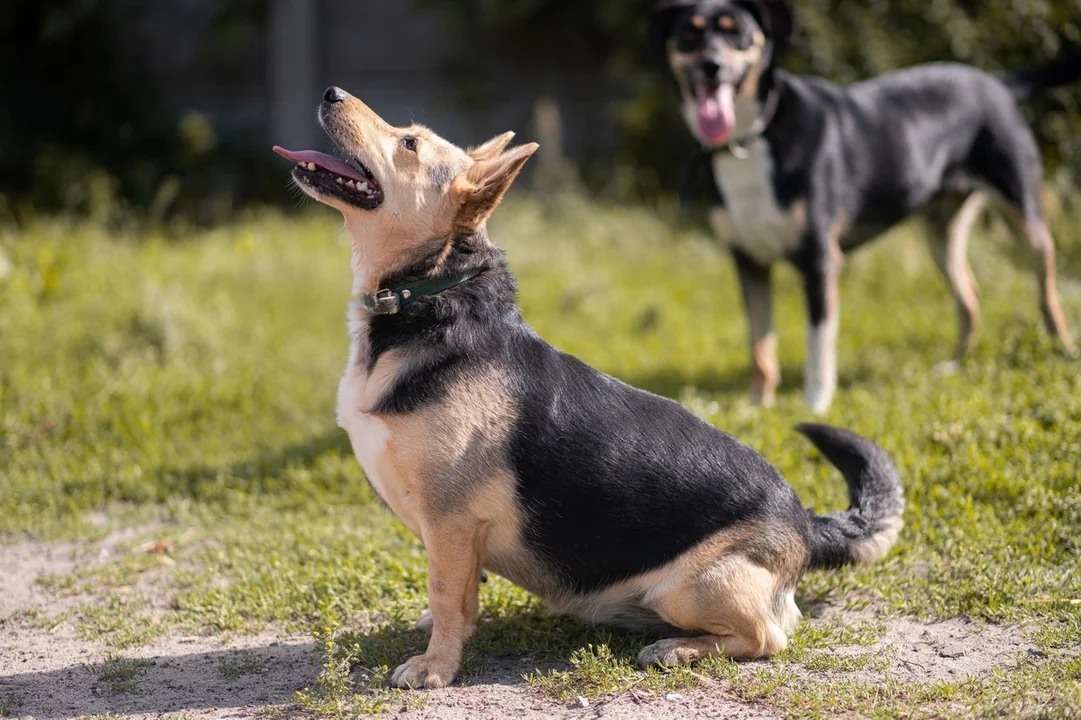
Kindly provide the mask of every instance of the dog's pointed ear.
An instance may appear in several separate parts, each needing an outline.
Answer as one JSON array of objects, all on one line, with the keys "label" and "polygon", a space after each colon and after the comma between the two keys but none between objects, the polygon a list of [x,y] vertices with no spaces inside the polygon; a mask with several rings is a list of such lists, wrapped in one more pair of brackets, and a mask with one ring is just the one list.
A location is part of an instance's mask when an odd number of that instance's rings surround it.
[{"label": "dog's pointed ear", "polygon": [[540,146],[536,143],[528,143],[484,160],[479,161],[455,179],[453,190],[457,205],[453,223],[455,232],[462,233],[474,232],[482,226],[495,209],[527,160]]},{"label": "dog's pointed ear", "polygon": [[476,161],[484,160],[492,158],[498,155],[508,145],[515,135],[514,131],[509,131],[496,136],[481,144],[467,149],[466,153]]},{"label": "dog's pointed ear", "polygon": [[738,0],[738,4],[748,10],[755,18],[769,39],[778,47],[784,47],[789,45],[793,42],[796,31],[795,20],[791,9],[786,0]]},{"label": "dog's pointed ear", "polygon": [[663,0],[654,5],[650,15],[647,31],[648,50],[664,63],[667,47],[667,40],[674,21],[682,12],[694,5],[693,0]]}]

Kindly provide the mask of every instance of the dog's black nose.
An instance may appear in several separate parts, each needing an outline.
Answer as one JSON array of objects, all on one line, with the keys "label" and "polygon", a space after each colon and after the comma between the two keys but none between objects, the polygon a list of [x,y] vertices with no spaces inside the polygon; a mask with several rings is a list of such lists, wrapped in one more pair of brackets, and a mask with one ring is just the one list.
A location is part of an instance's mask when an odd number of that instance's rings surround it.
[{"label": "dog's black nose", "polygon": [[326,90],[323,96],[323,101],[330,104],[341,102],[346,98],[346,92],[337,86],[329,86]]},{"label": "dog's black nose", "polygon": [[711,59],[705,59],[700,63],[700,67],[705,76],[709,80],[716,80],[720,72],[721,68],[718,63]]}]

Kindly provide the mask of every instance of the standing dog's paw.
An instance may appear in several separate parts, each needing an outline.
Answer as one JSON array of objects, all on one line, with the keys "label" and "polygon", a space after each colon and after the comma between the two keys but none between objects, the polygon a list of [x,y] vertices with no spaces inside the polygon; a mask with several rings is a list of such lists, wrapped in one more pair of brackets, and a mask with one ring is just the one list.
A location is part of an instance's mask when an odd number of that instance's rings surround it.
[{"label": "standing dog's paw", "polygon": [[395,670],[391,679],[393,685],[400,688],[439,688],[444,687],[452,682],[458,665],[432,658],[425,653],[411,658]]},{"label": "standing dog's paw", "polygon": [[430,635],[432,633],[434,620],[430,609],[426,609],[417,620],[414,626],[414,630],[418,630]]}]

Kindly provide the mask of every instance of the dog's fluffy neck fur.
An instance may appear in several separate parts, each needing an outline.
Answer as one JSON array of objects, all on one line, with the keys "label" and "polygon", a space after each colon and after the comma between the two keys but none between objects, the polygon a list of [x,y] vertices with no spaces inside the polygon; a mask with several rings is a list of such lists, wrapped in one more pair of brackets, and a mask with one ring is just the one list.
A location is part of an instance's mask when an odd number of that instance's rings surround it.
[{"label": "dog's fluffy neck fur", "polygon": [[455,354],[454,346],[478,340],[480,326],[500,321],[521,322],[516,302],[517,287],[507,265],[503,252],[489,241],[486,228],[482,227],[475,232],[448,237],[430,245],[436,252],[428,252],[421,258],[399,268],[381,272],[365,263],[365,254],[357,249],[354,240],[353,261],[353,292],[374,292],[370,288],[392,288],[429,278],[452,276],[476,271],[476,276],[436,295],[417,300],[396,314],[376,315],[356,302],[350,303],[349,326],[351,339],[350,366],[370,372],[383,354],[392,349],[418,341],[424,343],[424,353],[432,358]]}]

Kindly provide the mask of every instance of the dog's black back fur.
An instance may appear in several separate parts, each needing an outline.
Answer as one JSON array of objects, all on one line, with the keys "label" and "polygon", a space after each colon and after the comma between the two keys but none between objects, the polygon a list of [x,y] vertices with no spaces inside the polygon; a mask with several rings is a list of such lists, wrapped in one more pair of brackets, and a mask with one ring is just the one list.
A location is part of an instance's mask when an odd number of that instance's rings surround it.
[{"label": "dog's black back fur", "polygon": [[964,65],[942,63],[896,71],[850,87],[841,87],[818,78],[796,76],[775,70],[774,86],[780,94],[775,118],[764,134],[775,161],[778,199],[801,194],[812,198],[810,224],[827,228],[841,212],[853,230],[841,240],[842,249],[852,249],[915,212],[943,192],[967,193],[987,184],[1028,214],[1039,209],[1040,153],[1008,87],[996,77]]}]

